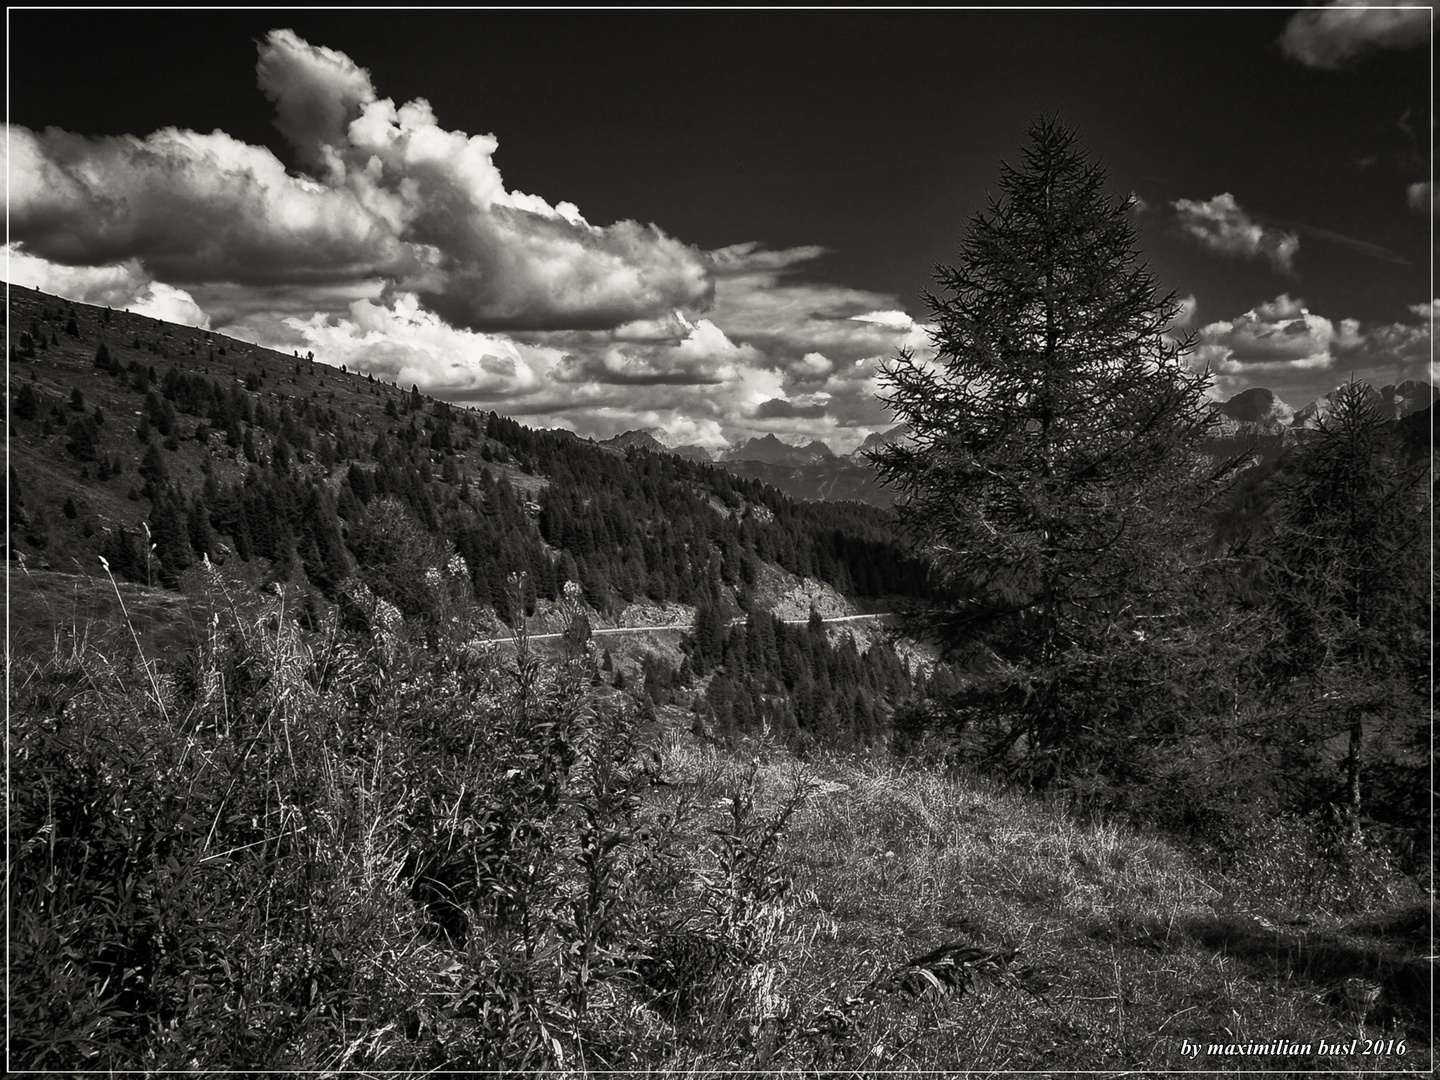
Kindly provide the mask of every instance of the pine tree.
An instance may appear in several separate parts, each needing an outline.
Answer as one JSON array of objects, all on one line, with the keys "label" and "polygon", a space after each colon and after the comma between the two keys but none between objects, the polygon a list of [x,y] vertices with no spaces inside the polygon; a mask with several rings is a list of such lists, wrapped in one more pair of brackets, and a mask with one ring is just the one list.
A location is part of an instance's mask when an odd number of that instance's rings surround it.
[{"label": "pine tree", "polygon": [[695,644],[695,670],[702,674],[710,670],[721,658],[724,636],[723,622],[718,609],[708,604],[701,604],[697,609],[694,626]]},{"label": "pine tree", "polygon": [[186,516],[186,533],[193,551],[198,555],[207,555],[217,548],[208,510],[203,493],[197,493],[190,502]]},{"label": "pine tree", "polygon": [[1204,398],[1209,376],[1192,373],[1183,360],[1194,339],[1175,341],[1169,334],[1181,308],[1173,293],[1161,296],[1137,249],[1130,200],[1107,194],[1104,168],[1090,162],[1075,133],[1051,117],[1033,121],[1020,168],[1002,164],[999,197],[971,218],[956,265],[936,269],[943,295],[924,294],[935,324],[933,364],[903,350],[884,372],[889,405],[911,436],[872,455],[882,481],[897,493],[899,518],[909,537],[929,558],[942,584],[963,600],[930,612],[919,629],[955,654],[979,647],[1001,662],[972,698],[976,711],[1005,718],[991,748],[997,755],[1014,751],[1035,782],[1056,781],[1080,760],[1095,758],[1099,730],[1112,722],[1116,689],[1101,658],[1138,632],[1155,633],[1153,617],[1165,608],[1186,534],[1175,508],[1204,497],[1196,446],[1211,419]]},{"label": "pine tree", "polygon": [[41,410],[41,397],[30,383],[24,383],[18,392],[15,403],[12,409],[12,414],[16,419],[34,420]]},{"label": "pine tree", "polygon": [[66,450],[83,462],[96,460],[99,435],[98,427],[92,418],[82,416],[68,426],[69,439]]},{"label": "pine tree", "polygon": [[[1318,420],[1318,431],[1283,462],[1275,479],[1274,530],[1260,543],[1261,577],[1270,633],[1256,665],[1268,683],[1270,702],[1282,719],[1273,733],[1290,757],[1291,774],[1307,774],[1319,782],[1318,798],[1342,809],[1351,829],[1358,830],[1363,813],[1429,835],[1428,679],[1430,603],[1427,528],[1430,518],[1425,461],[1406,457],[1397,425],[1382,414],[1377,394],[1365,384],[1352,382],[1334,393],[1330,413]],[[1383,799],[1371,800],[1366,775],[1376,781]],[[1338,738],[1346,747],[1340,757],[1331,750]]]}]

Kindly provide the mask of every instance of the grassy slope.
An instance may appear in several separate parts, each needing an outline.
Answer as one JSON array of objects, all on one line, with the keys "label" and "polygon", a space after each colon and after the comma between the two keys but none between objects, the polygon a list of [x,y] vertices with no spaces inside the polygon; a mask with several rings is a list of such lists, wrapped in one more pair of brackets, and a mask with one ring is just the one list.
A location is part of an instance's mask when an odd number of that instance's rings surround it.
[{"label": "grassy slope", "polygon": [[[794,881],[783,903],[762,907],[752,922],[758,944],[687,1020],[669,1024],[620,983],[596,983],[587,1024],[612,1037],[588,1064],[676,1070],[1063,1070],[1429,1070],[1430,956],[1429,914],[1417,886],[1374,867],[1343,880],[1318,877],[1303,837],[1287,827],[1222,873],[1165,839],[1136,834],[1108,822],[1084,823],[1037,799],[887,758],[798,760],[774,746],[748,744],[730,750],[696,741],[666,709],[646,732],[667,785],[646,789],[639,817],[656,827],[681,799],[696,807],[677,830],[682,907],[704,912],[703,874],[714,877],[713,846],[753,770],[756,811],[763,822],[800,783],[811,792],[786,826],[775,867]],[[309,1017],[284,1044],[256,1042],[246,1058],[278,1067],[343,1068],[349,1059],[373,1069],[424,1069],[426,1038],[453,1047],[469,1036],[442,1012],[489,963],[489,953],[452,947],[428,934],[402,876],[408,835],[387,776],[424,749],[392,733],[356,758],[345,747],[350,681],[306,689],[307,649],[275,631],[273,611],[242,616],[276,680],[254,706],[271,736],[248,760],[268,759],[263,833],[306,835],[302,861],[318,882],[299,891],[325,915],[310,932],[340,942],[353,998],[332,1037],[329,1019]],[[77,631],[48,665],[71,686],[11,721],[32,725],[59,701],[55,722],[113,724],[175,759],[153,781],[183,790],[216,785],[206,761],[229,745],[224,729],[195,725],[174,702],[158,715],[146,702],[174,696],[163,675],[155,685],[120,637],[88,650]],[[934,1002],[865,989],[908,959],[947,942],[1021,949],[1014,965],[1034,987],[1049,983],[1040,1000],[1013,982],[981,980],[974,993]],[[376,682],[375,724],[408,724],[429,709],[442,727],[489,707],[440,683],[417,683],[396,668],[396,679]],[[1383,983],[1387,998],[1368,1029],[1326,997],[1347,976]],[[281,971],[298,945],[241,930],[231,950]],[[1245,1057],[1208,1054],[1211,1043],[1270,1043],[1279,1038],[1312,1045],[1312,1053]],[[1404,1056],[1317,1055],[1315,1048],[1366,1038],[1405,1039]],[[248,886],[277,890],[275,903],[295,904],[284,861]],[[235,1067],[222,1044],[175,1050],[182,1065],[198,1050],[203,1068]],[[509,693],[508,654],[494,651],[485,701]],[[415,1037],[406,1018],[418,1010],[436,1026]],[[35,677],[20,664],[13,673],[18,693]],[[280,797],[277,783],[293,772],[296,793]],[[600,688],[586,692],[598,703],[619,697]],[[1198,1058],[1181,1054],[1187,1040],[1204,1048]],[[328,778],[313,790],[313,769]]]},{"label": "grassy slope", "polygon": [[[827,1048],[823,1039],[799,1037],[776,1050],[771,1064],[871,1070],[1180,1070],[1184,1069],[1429,1070],[1429,909],[1415,887],[1397,880],[1371,883],[1369,917],[1331,912],[1302,864],[1287,865],[1284,840],[1256,856],[1270,871],[1226,877],[1165,840],[1141,836],[1111,824],[1080,824],[1055,808],[975,780],[948,779],[933,771],[884,761],[835,761],[806,767],[824,787],[794,819],[786,840],[796,885],[771,988],[775,1011],[803,1017],[844,998],[907,959],[950,941],[991,948],[1008,943],[1052,985],[1040,1002],[1017,986],[997,985],[935,1006],[900,995],[861,1005],[854,1036]],[[1366,1059],[1359,1055],[1210,1056],[1212,1043],[1328,1042],[1406,1037],[1406,1055]],[[1348,976],[1380,980],[1408,1021],[1389,1031],[1363,1027],[1325,996]],[[669,766],[719,792],[716,780],[740,769],[735,758],[674,739],[666,747]],[[762,767],[764,797],[773,804],[790,784],[794,763],[777,754]],[[1184,1040],[1204,1046],[1198,1058],[1181,1056]],[[743,1065],[743,1061],[696,1059],[686,1065]]]}]

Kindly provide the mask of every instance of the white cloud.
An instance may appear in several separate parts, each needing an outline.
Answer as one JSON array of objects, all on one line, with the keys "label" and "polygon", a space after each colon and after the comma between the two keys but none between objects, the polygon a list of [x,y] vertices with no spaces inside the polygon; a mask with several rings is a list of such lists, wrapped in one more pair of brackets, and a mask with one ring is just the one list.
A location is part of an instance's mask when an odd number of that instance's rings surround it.
[{"label": "white cloud", "polygon": [[1173,203],[1181,230],[1204,247],[1219,254],[1249,258],[1266,257],[1276,269],[1288,273],[1293,272],[1293,259],[1299,248],[1299,240],[1295,234],[1265,227],[1257,222],[1239,206],[1233,195],[1223,193],[1205,201],[1181,199]]},{"label": "white cloud", "polygon": [[272,31],[261,49],[257,66],[258,86],[277,107],[276,126],[310,167],[325,167],[329,155],[344,142],[348,126],[359,117],[362,107],[375,102],[376,96],[368,71],[358,66],[346,54],[321,46],[311,46],[288,29]]},{"label": "white cloud", "polygon": [[812,352],[804,355],[798,364],[789,367],[790,372],[798,381],[807,382],[818,379],[823,379],[834,371],[835,365],[820,352]]},{"label": "white cloud", "polygon": [[1405,0],[1383,5],[1367,3],[1363,0],[1331,0],[1326,4],[1299,12],[1291,18],[1279,40],[1284,53],[1306,66],[1323,69],[1337,69],[1354,58],[1377,49],[1398,49],[1420,45],[1430,39],[1432,14],[1430,9]]},{"label": "white cloud", "polygon": [[342,316],[317,313],[307,317],[254,313],[226,328],[227,332],[282,351],[313,352],[318,361],[372,374],[403,386],[418,385],[435,396],[457,401],[484,399],[498,405],[550,387],[550,375],[563,359],[558,350],[513,340],[509,337],[453,327],[422,307],[412,294],[397,294],[387,304],[356,299]]},{"label": "white cloud", "polygon": [[875,311],[850,317],[856,321],[873,324],[893,330],[908,331],[916,325],[908,313],[901,311]]},{"label": "white cloud", "polygon": [[[1431,353],[1430,325],[1395,323],[1366,327],[1353,318],[1334,320],[1312,312],[1302,300],[1284,294],[1231,320],[1219,320],[1203,326],[1199,332],[1200,344],[1192,358],[1197,365],[1208,364],[1215,376],[1215,393],[1223,398],[1254,385],[1264,385],[1294,402],[1306,402],[1332,388],[1334,374],[1342,372],[1379,384],[1428,379]],[[1411,311],[1428,316],[1430,305],[1415,305]]]},{"label": "white cloud", "polygon": [[366,71],[338,52],[309,45],[287,30],[276,30],[260,45],[259,84],[276,106],[279,127],[313,176],[291,176],[273,154],[217,131],[207,135],[167,127],[148,136],[88,138],[53,129],[9,128],[11,239],[51,263],[96,266],[136,259],[155,277],[185,288],[207,283],[302,287],[364,280],[416,296],[450,323],[475,329],[609,328],[631,321],[662,317],[677,308],[703,311],[711,295],[710,269],[700,253],[653,226],[625,220],[606,227],[589,225],[574,205],[506,189],[494,159],[496,138],[442,129],[428,102],[418,99],[400,106],[377,96]]},{"label": "white cloud", "polygon": [[573,333],[542,338],[565,350],[567,358],[555,375],[558,380],[575,384],[591,382],[606,384],[643,386],[670,385],[715,385],[731,379],[738,366],[763,363],[764,357],[752,346],[735,343],[709,319],[699,319],[693,323],[682,321],[683,335],[677,338],[635,333],[632,325],[614,333]]},{"label": "white cloud", "polygon": [[149,317],[203,329],[210,329],[210,317],[189,293],[152,279],[136,261],[99,267],[57,265],[16,250],[14,244],[4,247],[7,270],[6,279],[13,284],[65,297],[79,302],[135,312]]},{"label": "white cloud", "polygon": [[30,253],[60,264],[98,266],[138,259],[148,273],[179,286],[216,281],[289,284],[345,280],[398,272],[413,260],[404,245],[351,195],[287,174],[283,164],[266,149],[248,146],[219,131],[206,135],[167,127],[143,139],[132,136],[89,138],[51,128],[39,134],[11,125],[9,134],[10,237]]}]

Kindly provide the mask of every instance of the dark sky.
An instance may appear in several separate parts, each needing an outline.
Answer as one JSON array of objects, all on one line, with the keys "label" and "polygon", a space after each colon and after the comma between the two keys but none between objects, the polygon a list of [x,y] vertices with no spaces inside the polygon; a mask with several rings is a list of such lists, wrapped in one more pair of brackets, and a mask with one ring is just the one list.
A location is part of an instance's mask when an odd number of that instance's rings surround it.
[{"label": "dark sky", "polygon": [[[318,170],[275,126],[276,106],[257,85],[257,47],[273,29],[290,29],[303,44],[340,53],[366,72],[378,99],[429,101],[438,130],[496,137],[493,161],[507,190],[574,205],[591,227],[637,221],[698,252],[755,244],[728,284],[685,310],[687,327],[707,317],[731,351],[697,367],[660,354],[604,360],[618,315],[535,316],[522,295],[505,306],[470,300],[455,290],[419,306],[466,333],[509,333],[524,355],[491,357],[530,364],[529,348],[565,355],[515,404],[589,434],[636,418],[685,435],[681,370],[708,386],[744,387],[730,411],[711,417],[726,438],[767,429],[852,443],[884,420],[877,412],[837,410],[838,400],[859,390],[856,349],[775,321],[810,304],[833,321],[865,308],[927,317],[918,295],[995,183],[1000,158],[1013,159],[1037,110],[1057,113],[1108,168],[1114,190],[1141,198],[1140,242],[1162,285],[1192,300],[1224,392],[1270,384],[1296,407],[1342,379],[1346,362],[1429,377],[1408,331],[1429,321],[1432,199],[1412,189],[1430,177],[1430,37],[1411,22],[1392,29],[1381,11],[1360,22],[1291,28],[1291,11],[338,11],[9,11],[9,122],[38,134],[50,126],[79,136],[146,136],[170,126],[268,149],[294,173]],[[42,215],[13,212],[11,238],[28,255],[70,268],[128,263],[132,274],[186,294],[215,325],[277,339],[247,288],[278,287],[241,244],[219,256],[227,272],[174,256],[179,239],[139,227],[103,246],[46,234]],[[347,286],[332,266],[313,310],[344,319],[336,294],[366,276],[394,281],[368,263]],[[813,415],[789,425],[757,422],[755,395],[768,393]],[[604,387],[624,386],[632,404],[652,386],[671,388],[631,418]],[[106,197],[149,198],[116,177],[136,167],[109,159]],[[463,383],[402,357],[399,370],[427,373],[439,389]],[[745,307],[741,284],[769,291],[769,307]],[[799,251],[766,274],[755,253]],[[1314,339],[1312,351],[1279,348],[1274,336]],[[64,158],[72,175],[99,144]],[[754,368],[780,380],[721,377]],[[1402,352],[1386,360],[1376,333]],[[578,411],[611,409],[614,423]]]}]

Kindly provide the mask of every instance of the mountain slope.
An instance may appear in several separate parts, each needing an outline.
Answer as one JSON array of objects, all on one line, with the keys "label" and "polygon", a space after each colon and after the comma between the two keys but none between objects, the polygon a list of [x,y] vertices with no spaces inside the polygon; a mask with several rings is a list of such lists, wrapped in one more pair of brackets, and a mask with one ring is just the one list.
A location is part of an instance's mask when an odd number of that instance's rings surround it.
[{"label": "mountain slope", "polygon": [[12,329],[8,556],[32,570],[116,578],[145,586],[178,588],[207,561],[242,591],[279,585],[294,590],[314,610],[352,605],[357,590],[393,606],[408,621],[434,620],[440,603],[433,581],[463,577],[466,594],[492,613],[494,629],[515,617],[510,576],[523,574],[526,615],[558,605],[565,582],[575,583],[596,621],[611,621],[633,608],[639,621],[673,621],[676,610],[714,609],[731,619],[762,603],[755,589],[767,565],[829,586],[852,599],[923,598],[932,591],[925,567],[901,550],[882,510],[857,504],[809,505],[721,468],[654,451],[659,442],[644,432],[599,447],[564,431],[534,431],[497,414],[459,408],[395,386],[195,329],[70,302],[27,290],[11,290],[8,316]]}]

